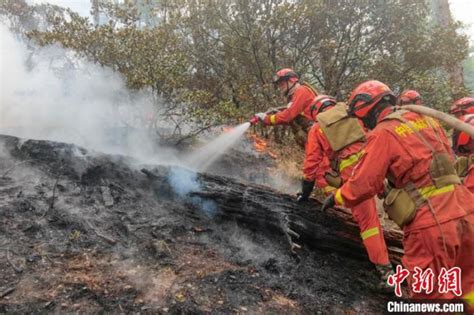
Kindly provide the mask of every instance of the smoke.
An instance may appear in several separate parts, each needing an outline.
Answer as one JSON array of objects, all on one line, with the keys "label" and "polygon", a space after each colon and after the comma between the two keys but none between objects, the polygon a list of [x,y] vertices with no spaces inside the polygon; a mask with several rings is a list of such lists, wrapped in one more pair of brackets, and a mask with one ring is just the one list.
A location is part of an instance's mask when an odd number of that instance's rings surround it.
[{"label": "smoke", "polygon": [[79,58],[72,52],[56,46],[38,48],[15,37],[5,26],[0,24],[1,47],[0,90],[0,133],[8,134],[20,137],[74,143],[87,148],[109,153],[130,155],[149,162],[157,159],[157,155],[163,155],[147,130],[143,126],[147,124],[156,111],[152,94],[146,91],[133,92],[126,88],[124,80],[120,74],[109,69]]},{"label": "smoke", "polygon": [[218,207],[213,201],[200,198],[196,196],[190,196],[190,193],[200,191],[201,187],[197,177],[196,173],[190,170],[184,168],[176,167],[172,167],[170,170],[170,175],[168,176],[168,180],[174,192],[180,197],[188,199],[190,202],[199,208],[209,217],[214,217],[217,212]]},{"label": "smoke", "polygon": [[[32,43],[18,38],[4,25],[0,24],[0,133],[27,139],[49,140],[70,143],[101,152],[113,154],[121,154],[134,157],[141,163],[185,165],[193,170],[206,171],[225,153],[237,144],[250,125],[249,123],[242,124],[210,141],[184,160],[174,151],[160,147],[157,143],[157,137],[146,128],[159,110],[152,93],[147,91],[132,91],[127,88],[124,79],[120,73],[78,57],[76,53],[57,46],[37,47]],[[179,196],[199,189],[196,178],[178,172],[172,180]],[[199,198],[194,198],[193,203],[197,204],[211,216],[215,213],[215,205]],[[165,132],[167,127],[164,121],[160,120],[160,126]]]}]

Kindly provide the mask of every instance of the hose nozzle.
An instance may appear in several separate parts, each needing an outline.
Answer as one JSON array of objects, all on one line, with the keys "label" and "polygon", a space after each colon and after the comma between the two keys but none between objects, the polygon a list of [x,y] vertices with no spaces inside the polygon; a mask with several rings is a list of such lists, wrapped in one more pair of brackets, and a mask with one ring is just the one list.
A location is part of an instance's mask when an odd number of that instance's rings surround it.
[{"label": "hose nozzle", "polygon": [[256,116],[255,116],[251,118],[249,122],[250,122],[251,125],[254,125],[258,123],[259,122],[259,118]]}]

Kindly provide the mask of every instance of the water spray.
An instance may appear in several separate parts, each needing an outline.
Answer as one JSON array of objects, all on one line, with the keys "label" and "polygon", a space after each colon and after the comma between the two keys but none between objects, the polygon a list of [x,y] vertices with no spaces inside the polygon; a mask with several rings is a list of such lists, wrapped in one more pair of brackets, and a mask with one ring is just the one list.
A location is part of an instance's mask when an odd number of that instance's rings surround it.
[{"label": "water spray", "polygon": [[235,127],[229,131],[217,137],[217,138],[206,144],[194,152],[187,160],[185,164],[196,170],[200,171],[204,171],[210,166],[219,158],[224,154],[232,147],[233,147],[251,125],[251,122],[246,122]]}]

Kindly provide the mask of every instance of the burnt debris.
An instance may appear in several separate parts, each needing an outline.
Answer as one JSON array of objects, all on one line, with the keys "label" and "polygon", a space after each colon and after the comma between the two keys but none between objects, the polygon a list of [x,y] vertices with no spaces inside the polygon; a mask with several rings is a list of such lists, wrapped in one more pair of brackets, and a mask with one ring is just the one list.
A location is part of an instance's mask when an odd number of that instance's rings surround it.
[{"label": "burnt debris", "polygon": [[[385,298],[370,283],[376,283],[377,275],[368,261],[358,235],[358,230],[347,212],[337,209],[321,214],[318,202],[314,200],[304,205],[297,204],[292,197],[266,187],[222,176],[206,173],[200,174],[170,166],[143,165],[129,157],[106,155],[67,144],[47,141],[26,140],[0,135],[0,312],[102,312],[207,313],[308,313],[383,312]],[[392,231],[386,235],[395,262],[401,257],[400,233]]]}]

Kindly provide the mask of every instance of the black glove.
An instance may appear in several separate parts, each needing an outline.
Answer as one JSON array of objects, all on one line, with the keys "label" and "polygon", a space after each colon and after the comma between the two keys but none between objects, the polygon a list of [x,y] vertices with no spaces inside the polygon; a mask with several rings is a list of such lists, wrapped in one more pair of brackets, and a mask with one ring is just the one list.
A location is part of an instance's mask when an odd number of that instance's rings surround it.
[{"label": "black glove", "polygon": [[298,193],[297,194],[297,202],[299,203],[303,202],[308,201],[310,195],[314,187],[315,182],[313,181],[302,180],[302,191]]},{"label": "black glove", "polygon": [[325,211],[325,210],[334,206],[335,205],[335,201],[334,194],[330,194],[323,202],[322,206],[321,207],[321,211]]}]

